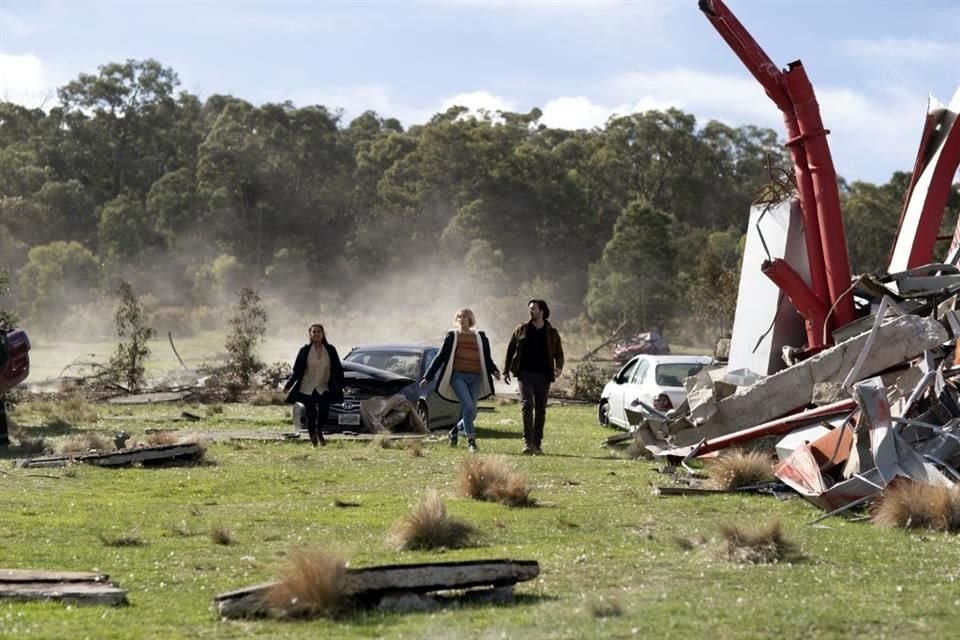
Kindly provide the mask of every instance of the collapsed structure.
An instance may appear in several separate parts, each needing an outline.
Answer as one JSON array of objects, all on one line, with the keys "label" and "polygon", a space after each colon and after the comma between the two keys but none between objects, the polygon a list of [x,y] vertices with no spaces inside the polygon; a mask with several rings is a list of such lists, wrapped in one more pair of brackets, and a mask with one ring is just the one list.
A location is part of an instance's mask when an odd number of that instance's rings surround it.
[{"label": "collapsed structure", "polygon": [[778,478],[826,511],[842,510],[867,501],[892,483],[904,480],[944,486],[960,485],[960,365],[960,224],[944,262],[933,264],[935,243],[960,160],[960,88],[947,107],[931,98],[912,175],[886,274],[851,277],[835,171],[813,88],[799,60],[780,71],[721,0],[698,0],[702,11],[783,113],[794,171],[794,193],[756,204],[751,211],[728,364],[724,369],[706,370],[686,381],[688,405],[666,415],[641,404],[626,411],[637,439],[654,454],[683,460],[768,436],[785,436],[776,447],[780,460],[775,472]]}]

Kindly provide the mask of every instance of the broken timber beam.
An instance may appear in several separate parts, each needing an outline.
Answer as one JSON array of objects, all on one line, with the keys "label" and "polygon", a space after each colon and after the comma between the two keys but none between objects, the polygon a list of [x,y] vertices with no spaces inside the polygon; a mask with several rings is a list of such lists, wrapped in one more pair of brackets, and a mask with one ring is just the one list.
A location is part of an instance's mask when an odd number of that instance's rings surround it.
[{"label": "broken timber beam", "polygon": [[200,459],[204,452],[204,447],[197,443],[186,443],[133,448],[111,451],[96,451],[88,453],[69,455],[46,456],[18,461],[18,466],[22,468],[51,467],[60,467],[72,463],[85,463],[100,466],[120,466],[127,465],[137,462],[153,462]]},{"label": "broken timber beam", "polygon": [[[485,560],[479,561],[393,565],[346,570],[344,594],[347,598],[368,599],[399,592],[424,593],[435,591],[456,590],[487,586],[503,587],[530,580],[539,575],[539,564],[535,561]],[[276,583],[267,583],[218,595],[213,599],[220,617],[232,618],[262,615],[267,613],[264,603],[265,596]]]}]

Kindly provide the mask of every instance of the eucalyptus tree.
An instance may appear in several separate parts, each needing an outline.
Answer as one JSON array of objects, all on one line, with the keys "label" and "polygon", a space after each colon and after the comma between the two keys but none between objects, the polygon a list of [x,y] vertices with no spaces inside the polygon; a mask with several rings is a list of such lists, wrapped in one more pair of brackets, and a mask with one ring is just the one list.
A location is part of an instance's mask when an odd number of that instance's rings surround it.
[{"label": "eucalyptus tree", "polygon": [[177,156],[174,141],[167,137],[176,115],[175,89],[179,84],[177,73],[152,59],[139,61],[130,59],[123,63],[111,63],[99,67],[97,74],[82,74],[58,90],[65,126],[70,138],[82,146],[96,162],[87,161],[75,168],[83,181],[95,191],[97,202],[103,202],[128,191],[144,195],[155,180],[166,172],[169,162]]},{"label": "eucalyptus tree", "polygon": [[590,286],[586,301],[588,311],[592,319],[607,330],[625,321],[630,329],[662,328],[672,315],[678,292],[673,280],[675,251],[670,233],[672,222],[671,216],[642,201],[634,201],[625,208],[616,222],[612,236],[604,248],[602,258],[590,267]]}]

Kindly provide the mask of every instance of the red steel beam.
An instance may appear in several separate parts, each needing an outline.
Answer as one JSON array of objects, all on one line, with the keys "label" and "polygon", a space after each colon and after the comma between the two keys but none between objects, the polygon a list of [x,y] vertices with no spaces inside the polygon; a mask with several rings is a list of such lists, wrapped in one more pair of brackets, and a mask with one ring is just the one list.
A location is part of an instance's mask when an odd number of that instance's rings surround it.
[{"label": "red steel beam", "polygon": [[856,319],[851,285],[851,276],[836,174],[826,136],[828,131],[824,128],[814,90],[800,61],[791,62],[784,77],[787,91],[792,101],[807,152],[807,160],[812,176],[821,235],[828,288],[837,326],[842,327]]},{"label": "red steel beam", "polygon": [[763,263],[761,270],[786,296],[804,319],[808,343],[808,350],[815,353],[824,347],[825,335],[824,327],[828,310],[824,302],[818,299],[810,288],[798,273],[784,260],[778,258],[773,260],[768,260]]},{"label": "red steel beam", "polygon": [[804,234],[813,294],[825,304],[831,300],[825,265],[820,223],[817,216],[817,207],[813,180],[809,170],[807,154],[793,103],[786,90],[784,75],[721,0],[699,0],[699,7],[717,31],[760,84],[782,114],[789,142],[788,147],[793,161],[804,225]]},{"label": "red steel beam", "polygon": [[828,416],[845,413],[851,411],[857,407],[857,402],[849,398],[773,420],[753,427],[707,440],[695,448],[691,457],[699,456],[737,444],[745,443],[760,437],[783,434],[798,428],[815,422],[819,422]]}]

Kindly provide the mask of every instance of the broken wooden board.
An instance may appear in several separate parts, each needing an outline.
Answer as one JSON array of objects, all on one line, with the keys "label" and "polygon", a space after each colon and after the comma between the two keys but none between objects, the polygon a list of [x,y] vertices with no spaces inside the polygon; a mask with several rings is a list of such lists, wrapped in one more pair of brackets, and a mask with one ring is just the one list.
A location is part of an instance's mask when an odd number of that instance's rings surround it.
[{"label": "broken wooden board", "polygon": [[145,404],[175,402],[184,400],[190,397],[194,392],[186,390],[184,391],[160,392],[155,392],[128,394],[113,397],[108,399],[106,403],[113,404]]},{"label": "broken wooden board", "polygon": [[[420,594],[438,591],[458,590],[489,586],[502,587],[533,579],[539,574],[539,563],[534,561],[485,560],[475,561],[381,566],[346,570],[344,596],[366,601],[376,600],[385,595],[407,592]],[[264,604],[264,597],[276,583],[267,583],[218,595],[213,600],[220,616],[228,618],[247,617],[268,614]]]},{"label": "broken wooden board", "polygon": [[109,581],[109,575],[84,572],[56,572],[37,570],[0,569],[0,598],[20,600],[57,600],[72,604],[99,605],[117,606],[127,603],[126,591],[119,588]]},{"label": "broken wooden board", "polygon": [[86,453],[40,457],[18,461],[17,466],[24,468],[49,467],[58,467],[73,463],[83,463],[101,466],[121,466],[137,463],[155,463],[167,461],[186,461],[202,459],[205,449],[201,444],[195,443],[161,445],[106,451],[97,451]]}]

